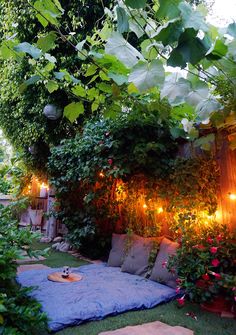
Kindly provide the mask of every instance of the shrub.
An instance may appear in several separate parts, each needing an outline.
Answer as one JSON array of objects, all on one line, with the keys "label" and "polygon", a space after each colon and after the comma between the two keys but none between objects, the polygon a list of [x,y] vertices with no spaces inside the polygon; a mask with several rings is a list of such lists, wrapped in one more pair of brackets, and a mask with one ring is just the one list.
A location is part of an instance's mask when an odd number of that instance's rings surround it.
[{"label": "shrub", "polygon": [[[168,124],[164,122],[157,122],[158,116],[151,113],[146,117],[136,112],[123,115],[116,119],[95,119],[86,123],[82,132],[77,134],[76,139],[65,140],[57,147],[52,149],[52,154],[49,161],[49,171],[52,176],[51,180],[57,190],[61,206],[61,212],[59,216],[69,229],[69,239],[83,249],[86,245],[88,250],[99,244],[104,246],[109,239],[119,216],[119,205],[123,201],[115,195],[121,191],[117,181],[123,181],[125,189],[130,184],[130,199],[134,204],[135,198],[131,190],[132,185],[137,189],[141,187],[138,178],[132,180],[133,176],[143,175],[143,179],[163,178],[167,177],[176,152],[176,145],[169,132]],[[149,197],[154,183],[146,181],[145,185],[150,185],[144,196]],[[134,223],[136,216],[135,212],[132,220]],[[127,224],[131,222],[126,215]]]},{"label": "shrub", "polygon": [[40,310],[40,304],[26,296],[30,291],[29,289],[21,288],[15,281],[17,268],[16,259],[20,258],[23,247],[27,251],[28,255],[37,256],[37,252],[32,252],[29,246],[32,241],[33,236],[29,230],[19,230],[17,226],[17,221],[12,213],[18,214],[17,204],[15,202],[14,204],[4,208],[0,207],[0,292],[0,333],[4,335],[15,335],[38,334],[40,329],[44,328],[46,324],[46,316]]},{"label": "shrub", "polygon": [[[168,264],[168,268],[177,270],[179,287],[184,289],[190,300],[198,302],[208,301],[221,293],[233,301],[236,294],[235,290],[236,284],[236,272],[235,265],[236,259],[235,240],[232,235],[225,226],[222,226],[213,221],[209,226],[209,221],[201,224],[201,226],[197,225],[195,217],[190,214],[181,215],[179,222],[181,235],[179,235],[179,240],[180,246],[175,256],[171,257]],[[188,225],[185,224],[187,220]]]}]

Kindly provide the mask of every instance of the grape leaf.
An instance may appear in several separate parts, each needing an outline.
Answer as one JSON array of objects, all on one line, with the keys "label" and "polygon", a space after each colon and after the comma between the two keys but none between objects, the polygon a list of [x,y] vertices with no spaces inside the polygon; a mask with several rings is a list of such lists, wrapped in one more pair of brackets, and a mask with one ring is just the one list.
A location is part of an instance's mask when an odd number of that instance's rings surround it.
[{"label": "grape leaf", "polygon": [[50,93],[54,92],[55,91],[59,88],[59,86],[56,81],[50,80],[45,84],[47,85],[45,85],[47,89],[49,92]]},{"label": "grape leaf", "polygon": [[107,54],[114,55],[122,62],[128,67],[132,67],[136,64],[137,64],[139,60],[144,60],[144,59],[141,53],[125,40],[120,33],[116,32],[113,32],[108,40],[106,45],[105,47],[105,51]]},{"label": "grape leaf", "polygon": [[38,48],[45,52],[49,51],[50,49],[54,49],[56,45],[55,44],[55,43],[57,36],[55,32],[52,31],[47,34],[48,35],[43,36],[38,39],[37,44]]},{"label": "grape leaf", "polygon": [[117,28],[118,32],[122,34],[122,33],[130,31],[129,30],[129,26],[128,17],[124,8],[120,7],[118,7],[116,8],[117,16]]},{"label": "grape leaf", "polygon": [[39,59],[42,54],[41,50],[35,47],[27,42],[23,42],[15,46],[14,49],[15,51],[20,52],[26,53],[30,55],[35,59]]},{"label": "grape leaf", "polygon": [[139,90],[141,92],[145,91],[153,87],[160,86],[164,83],[165,73],[164,68],[162,62],[159,60],[152,60],[150,63],[146,62],[139,62],[139,63],[135,65],[130,74],[129,78],[129,82],[132,82]]},{"label": "grape leaf", "polygon": [[189,81],[183,78],[178,78],[180,79],[176,80],[176,74],[171,74],[173,75],[168,76],[161,91],[161,98],[167,97],[171,105],[177,105],[183,103],[188,95],[191,89],[191,85]]},{"label": "grape leaf", "polygon": [[126,0],[124,1],[126,5],[132,8],[137,9],[144,8],[147,2],[147,0]]},{"label": "grape leaf", "polygon": [[191,6],[185,2],[181,2],[179,5],[179,9],[180,9],[183,22],[185,28],[192,28],[196,30],[208,31],[208,26],[205,21],[204,16],[199,11],[195,10],[193,10],[192,6]]},{"label": "grape leaf", "polygon": [[84,107],[82,102],[72,102],[64,108],[64,115],[72,124],[79,116],[80,115],[84,113]]}]

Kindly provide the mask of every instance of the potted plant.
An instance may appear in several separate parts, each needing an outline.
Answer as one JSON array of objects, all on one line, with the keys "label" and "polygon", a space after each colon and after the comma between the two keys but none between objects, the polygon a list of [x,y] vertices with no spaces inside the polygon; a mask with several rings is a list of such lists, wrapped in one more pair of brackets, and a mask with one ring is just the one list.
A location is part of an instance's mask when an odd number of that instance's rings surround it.
[{"label": "potted plant", "polygon": [[175,268],[178,275],[177,285],[178,284],[177,290],[184,289],[186,295],[190,300],[201,303],[202,308],[219,313],[226,311],[235,311],[236,291],[236,258],[235,241],[232,235],[226,227],[219,227],[216,222],[215,229],[211,229],[206,225],[201,231],[197,226],[194,234],[192,229],[189,231],[184,229],[179,239],[180,246],[176,254],[169,259],[168,269]]}]

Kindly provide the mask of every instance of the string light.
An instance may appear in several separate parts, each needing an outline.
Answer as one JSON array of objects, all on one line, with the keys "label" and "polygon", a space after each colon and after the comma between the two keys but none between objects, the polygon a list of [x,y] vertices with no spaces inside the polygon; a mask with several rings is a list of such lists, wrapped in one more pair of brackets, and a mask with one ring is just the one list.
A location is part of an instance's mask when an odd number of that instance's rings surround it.
[{"label": "string light", "polygon": [[162,213],[163,212],[163,208],[161,207],[160,206],[157,210],[158,214]]},{"label": "string light", "polygon": [[147,209],[147,205],[145,204],[143,204],[143,208],[146,209]]},{"label": "string light", "polygon": [[228,195],[231,201],[232,200],[236,200],[236,194],[230,193],[228,193]]},{"label": "string light", "polygon": [[104,173],[102,172],[101,172],[100,171],[99,176],[103,178],[104,177],[105,177]]}]

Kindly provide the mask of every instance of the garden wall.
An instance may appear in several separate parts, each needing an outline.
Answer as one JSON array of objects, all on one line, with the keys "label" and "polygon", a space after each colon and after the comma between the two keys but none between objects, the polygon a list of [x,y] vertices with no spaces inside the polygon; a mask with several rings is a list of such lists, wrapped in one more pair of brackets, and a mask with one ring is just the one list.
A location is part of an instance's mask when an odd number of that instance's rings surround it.
[{"label": "garden wall", "polygon": [[[214,143],[212,146],[211,151],[215,154],[217,162],[218,162],[220,171],[220,188],[218,196],[218,207],[216,215],[218,220],[221,221],[229,227],[231,231],[236,230],[236,150],[231,150],[229,146],[229,142],[226,140],[219,139],[219,143]],[[193,155],[193,151],[189,143],[180,146],[179,155],[186,158],[190,157]],[[198,149],[194,149],[194,154],[201,156],[204,155],[204,151]]]},{"label": "garden wall", "polygon": [[226,140],[221,147],[218,153],[217,158],[219,163],[220,171],[220,184],[219,207],[219,215],[221,215],[223,222],[229,226],[231,230],[236,230],[236,150],[232,150],[229,148],[229,144]]}]

